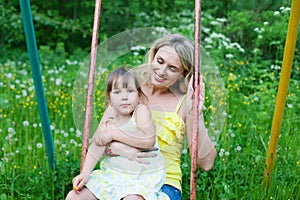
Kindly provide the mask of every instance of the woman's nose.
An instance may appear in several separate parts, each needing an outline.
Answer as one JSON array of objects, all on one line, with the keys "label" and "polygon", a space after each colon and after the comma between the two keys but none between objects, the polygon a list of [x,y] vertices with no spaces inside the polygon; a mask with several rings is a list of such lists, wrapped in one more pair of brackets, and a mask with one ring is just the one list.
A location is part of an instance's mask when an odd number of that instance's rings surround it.
[{"label": "woman's nose", "polygon": [[164,65],[161,65],[159,69],[159,75],[165,75],[166,74],[166,70],[168,68]]}]

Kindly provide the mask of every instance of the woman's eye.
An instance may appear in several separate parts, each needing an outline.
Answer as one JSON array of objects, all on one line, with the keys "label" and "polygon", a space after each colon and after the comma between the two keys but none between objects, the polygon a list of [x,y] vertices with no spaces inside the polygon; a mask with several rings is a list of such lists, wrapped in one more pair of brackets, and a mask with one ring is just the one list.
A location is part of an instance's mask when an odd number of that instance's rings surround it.
[{"label": "woman's eye", "polygon": [[163,64],[164,63],[163,59],[159,58],[157,58],[157,62],[160,64]]},{"label": "woman's eye", "polygon": [[168,69],[172,72],[178,72],[178,69],[174,67],[169,67]]}]

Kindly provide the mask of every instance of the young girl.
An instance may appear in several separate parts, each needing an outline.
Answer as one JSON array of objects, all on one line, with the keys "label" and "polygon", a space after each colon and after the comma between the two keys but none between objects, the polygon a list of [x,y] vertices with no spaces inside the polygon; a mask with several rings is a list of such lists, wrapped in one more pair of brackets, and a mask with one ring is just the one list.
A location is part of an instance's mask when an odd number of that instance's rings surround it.
[{"label": "young girl", "polygon": [[147,199],[151,200],[160,199],[168,199],[168,197],[159,191],[165,180],[165,170],[163,157],[158,150],[156,156],[137,158],[134,154],[139,152],[148,150],[154,147],[157,149],[155,129],[150,112],[146,105],[142,104],[146,99],[140,88],[137,79],[128,69],[120,68],[112,72],[107,78],[106,92],[111,109],[111,117],[104,121],[102,120],[95,134],[101,131],[119,129],[126,138],[126,134],[132,137],[138,137],[140,142],[135,145],[131,144],[131,146],[116,142],[112,151],[120,156],[111,156],[101,161],[100,170],[96,170],[91,173],[94,167],[104,152],[106,146],[101,146],[97,145],[93,142],[89,148],[83,168],[81,173],[72,180],[74,189],[68,194],[67,199],[88,199],[115,200],[122,199],[126,200],[131,199]]}]

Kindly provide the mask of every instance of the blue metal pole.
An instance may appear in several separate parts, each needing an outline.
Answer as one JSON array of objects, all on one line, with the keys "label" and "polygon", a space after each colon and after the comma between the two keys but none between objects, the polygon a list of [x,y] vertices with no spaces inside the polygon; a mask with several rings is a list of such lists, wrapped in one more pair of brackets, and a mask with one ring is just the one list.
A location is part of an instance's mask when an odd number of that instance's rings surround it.
[{"label": "blue metal pole", "polygon": [[49,165],[51,170],[55,170],[57,166],[52,135],[50,127],[50,123],[45,96],[44,93],[44,89],[42,79],[39,59],[33,23],[31,10],[29,0],[20,0],[20,5],[24,27],[25,34],[27,46],[32,73],[38,106],[42,128],[44,138],[45,142],[48,159]]}]

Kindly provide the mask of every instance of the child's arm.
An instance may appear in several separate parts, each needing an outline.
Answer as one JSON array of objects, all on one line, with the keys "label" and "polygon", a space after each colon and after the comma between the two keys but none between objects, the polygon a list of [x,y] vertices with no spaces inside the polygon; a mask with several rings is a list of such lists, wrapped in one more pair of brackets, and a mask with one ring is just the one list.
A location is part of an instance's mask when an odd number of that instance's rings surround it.
[{"label": "child's arm", "polygon": [[105,150],[105,146],[99,146],[94,143],[93,141],[88,150],[86,157],[81,173],[72,180],[74,190],[78,191],[87,183],[89,176],[91,172],[92,171],[102,155],[103,155]]},{"label": "child's arm", "polygon": [[134,147],[141,148],[150,148],[154,146],[156,138],[155,127],[152,120],[150,111],[149,110],[147,106],[143,104],[140,104],[136,110],[135,115],[138,131],[125,131],[116,129],[112,130],[109,130],[97,129],[93,139],[98,145],[105,145],[110,142],[114,140],[114,141],[118,141],[122,143],[127,144]]}]

